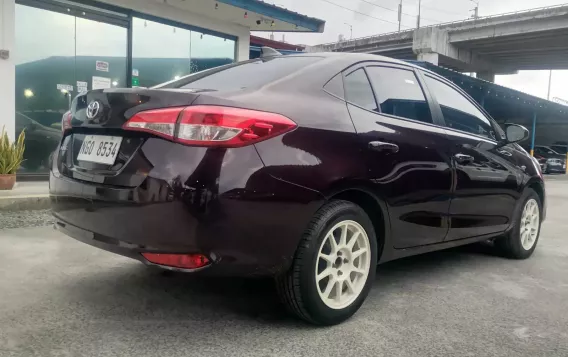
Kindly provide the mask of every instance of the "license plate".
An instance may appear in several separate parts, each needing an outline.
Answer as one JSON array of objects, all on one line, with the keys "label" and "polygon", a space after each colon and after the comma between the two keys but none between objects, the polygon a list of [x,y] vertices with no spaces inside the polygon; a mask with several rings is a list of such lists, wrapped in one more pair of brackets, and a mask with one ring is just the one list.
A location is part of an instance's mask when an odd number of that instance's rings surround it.
[{"label": "license plate", "polygon": [[119,152],[122,137],[112,136],[88,135],[84,139],[81,148],[77,157],[77,160],[86,161],[104,164],[113,165]]}]

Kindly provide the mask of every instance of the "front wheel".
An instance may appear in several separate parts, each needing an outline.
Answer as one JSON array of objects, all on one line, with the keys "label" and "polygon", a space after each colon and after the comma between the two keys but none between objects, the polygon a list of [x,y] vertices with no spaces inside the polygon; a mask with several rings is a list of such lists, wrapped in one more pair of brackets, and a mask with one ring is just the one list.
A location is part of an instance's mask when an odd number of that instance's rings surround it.
[{"label": "front wheel", "polygon": [[523,198],[522,205],[516,214],[515,219],[515,223],[511,231],[506,236],[495,239],[495,244],[500,251],[507,257],[515,259],[525,259],[531,256],[535,249],[540,235],[541,217],[541,212],[542,204],[539,197],[534,190],[528,189]]},{"label": "front wheel", "polygon": [[339,323],[350,317],[359,309],[367,295],[374,279],[377,261],[377,243],[372,223],[366,213],[358,206],[350,202],[337,200],[328,203],[317,212],[304,234],[296,253],[292,267],[286,275],[277,278],[277,287],[282,300],[295,315],[311,323],[322,325],[331,325]]}]

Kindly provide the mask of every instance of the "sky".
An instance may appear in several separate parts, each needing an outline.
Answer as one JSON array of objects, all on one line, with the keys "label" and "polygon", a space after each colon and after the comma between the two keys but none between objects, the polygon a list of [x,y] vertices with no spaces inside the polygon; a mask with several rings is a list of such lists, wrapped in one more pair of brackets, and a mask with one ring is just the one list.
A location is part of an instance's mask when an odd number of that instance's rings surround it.
[{"label": "sky", "polygon": [[[337,41],[340,34],[349,39],[351,35],[349,25],[352,25],[353,38],[362,37],[383,33],[398,31],[398,21],[397,8],[400,0],[265,0],[275,4],[309,16],[319,18],[326,21],[324,34],[316,33],[303,34],[297,33],[285,33],[285,41],[291,43],[313,45]],[[422,0],[421,13],[421,25],[428,25],[465,19],[473,14],[476,4],[470,0]],[[547,98],[549,71],[520,71],[514,75],[498,75],[494,82],[542,98]],[[479,0],[479,16],[485,16],[568,3],[568,0],[542,0],[538,1],[530,0]],[[554,70],[552,77],[550,98],[557,97],[568,100],[568,70]],[[402,0],[403,6],[402,29],[412,28],[416,26],[416,16],[418,12],[418,0]],[[268,38],[271,33],[261,32],[254,32],[253,34]],[[282,33],[274,33],[274,39],[281,41]]]}]

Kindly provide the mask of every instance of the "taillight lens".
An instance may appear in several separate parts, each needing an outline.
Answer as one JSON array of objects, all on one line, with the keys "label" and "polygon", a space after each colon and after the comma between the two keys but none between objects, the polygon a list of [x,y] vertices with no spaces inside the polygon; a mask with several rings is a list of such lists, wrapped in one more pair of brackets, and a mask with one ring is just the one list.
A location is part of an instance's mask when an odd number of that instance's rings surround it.
[{"label": "taillight lens", "polygon": [[65,113],[64,114],[62,118],[61,127],[62,132],[65,133],[65,131],[71,129],[72,114],[69,111]]},{"label": "taillight lens", "polygon": [[183,110],[185,108],[168,108],[164,109],[150,110],[138,113],[123,125],[123,129],[146,132],[172,140],[174,139],[174,132],[176,123],[179,115]]},{"label": "taillight lens", "polygon": [[[145,111],[138,113],[122,126],[126,130],[131,130],[147,132],[187,145],[229,147],[239,147],[252,144],[266,139],[280,135],[293,129],[297,126],[293,121],[279,114],[239,108],[215,106],[192,106],[183,108],[169,108]],[[179,128],[176,134],[176,123],[179,123]]]},{"label": "taillight lens", "polygon": [[141,253],[144,258],[150,262],[155,264],[172,267],[187,269],[195,269],[203,267],[209,264],[210,260],[206,256],[202,254],[171,254],[149,253]]}]

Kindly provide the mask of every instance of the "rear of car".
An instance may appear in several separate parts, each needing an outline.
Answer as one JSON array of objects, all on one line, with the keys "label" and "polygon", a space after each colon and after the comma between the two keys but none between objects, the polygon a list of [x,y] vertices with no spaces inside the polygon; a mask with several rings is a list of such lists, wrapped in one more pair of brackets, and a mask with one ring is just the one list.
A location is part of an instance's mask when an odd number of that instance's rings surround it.
[{"label": "rear of car", "polygon": [[550,147],[546,146],[535,146],[534,151],[534,157],[537,158],[544,173],[562,173],[566,172],[566,155],[561,154],[557,152]]},{"label": "rear of car", "polygon": [[546,173],[562,173],[566,172],[566,162],[564,158],[560,157],[557,157],[553,158],[548,158],[544,159],[546,160],[543,166],[543,171]]},{"label": "rear of car", "polygon": [[[278,113],[258,109],[248,101],[239,101],[237,97],[252,93],[319,60],[316,56],[272,61],[260,59],[205,71],[150,89],[143,88],[94,90],[78,96],[73,102],[70,114],[66,115],[62,123],[63,137],[54,157],[50,178],[50,193],[57,228],[68,235],[91,245],[166,268],[193,271],[215,266],[213,271],[223,274],[273,274],[285,268],[291,259],[302,231],[317,207],[308,203],[321,198],[313,192],[274,178],[263,170],[264,164],[255,147],[257,143],[277,140],[298,127],[294,120]],[[267,230],[273,232],[271,237],[266,237]],[[300,197],[294,203],[289,197]],[[290,203],[275,204],[284,200]]]}]

